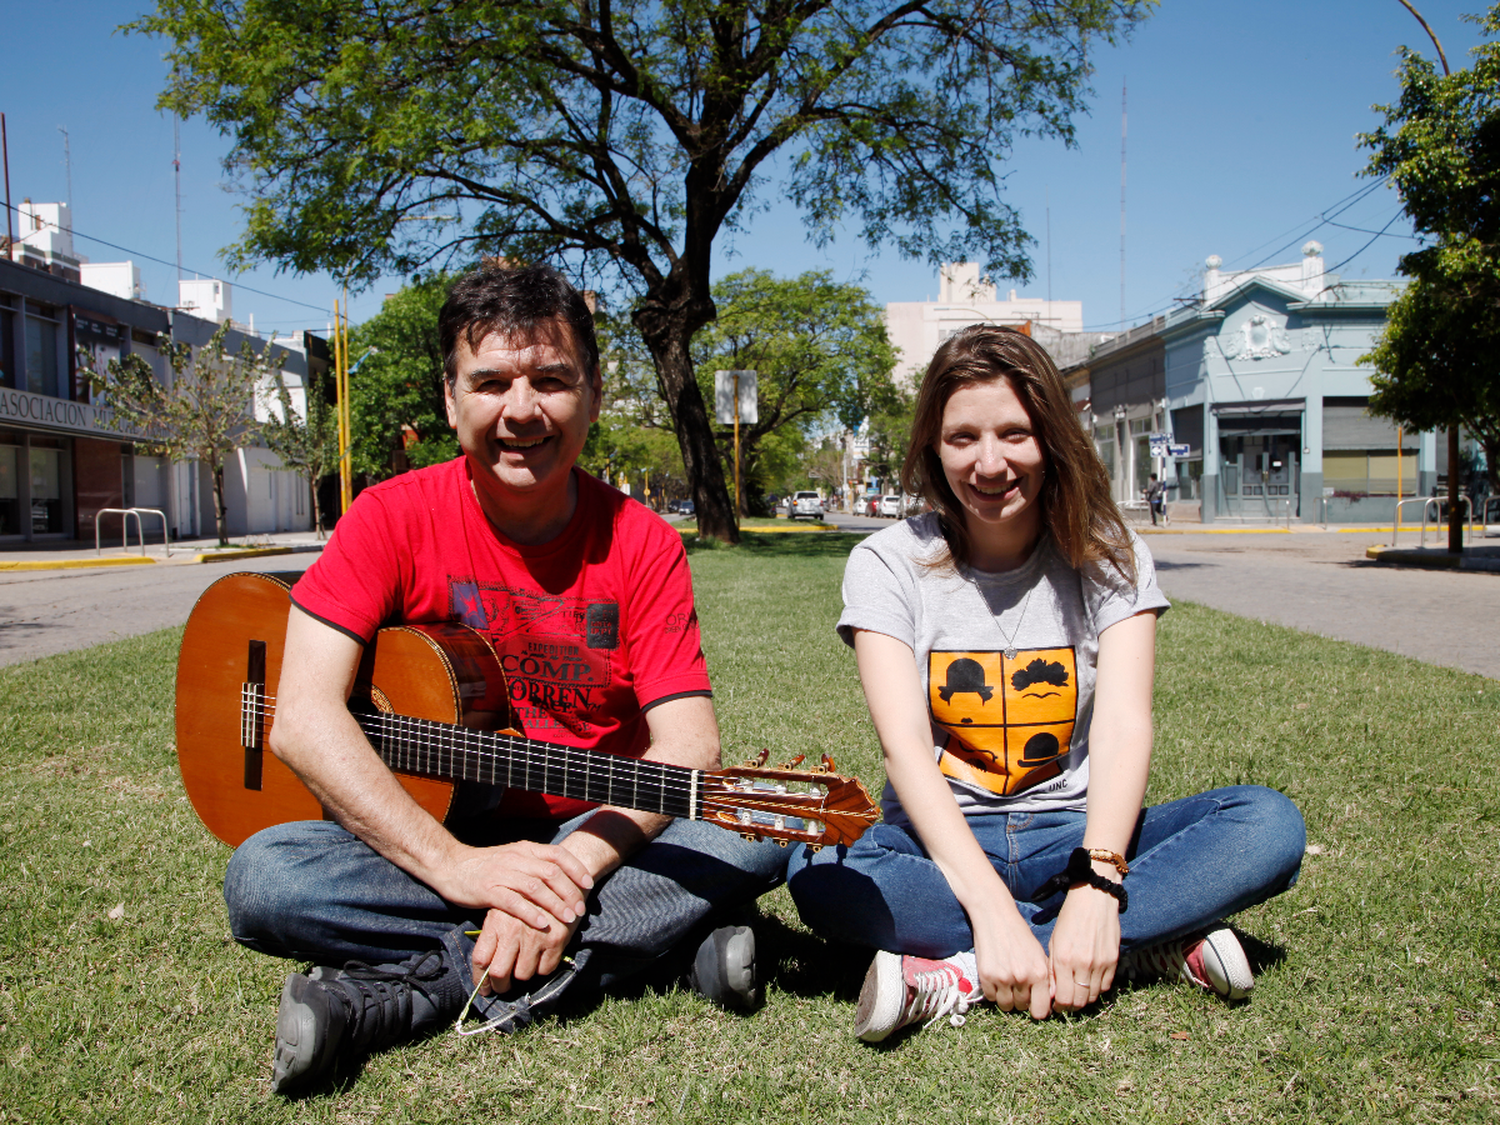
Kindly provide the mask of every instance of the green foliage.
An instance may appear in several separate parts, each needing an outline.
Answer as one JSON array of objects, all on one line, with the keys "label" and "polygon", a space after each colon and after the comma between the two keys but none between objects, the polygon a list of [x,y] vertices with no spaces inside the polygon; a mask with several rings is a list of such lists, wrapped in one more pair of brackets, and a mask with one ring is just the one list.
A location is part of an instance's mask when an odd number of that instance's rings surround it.
[{"label": "green foliage", "polygon": [[81,348],[78,354],[80,372],[129,430],[144,453],[174,461],[196,459],[209,469],[212,478],[218,542],[228,544],[223,474],[225,458],[256,440],[260,428],[254,417],[255,398],[279,369],[284,353],[275,352],[273,338],[258,355],[245,338],[237,354],[231,354],[225,343],[233,322],[224,321],[205,344],[194,350],[189,344],[160,335],[155,345],[170,371],[170,380],[163,381],[142,354],[133,352],[109,361],[107,373],[96,370],[91,352]]},{"label": "green foliage", "polygon": [[1413,281],[1391,307],[1386,329],[1373,350],[1360,360],[1376,366],[1370,410],[1419,429],[1462,425],[1482,442],[1489,465],[1491,491],[1500,491],[1500,378],[1494,358],[1500,350],[1500,45],[1492,40],[1500,28],[1500,4],[1476,21],[1490,39],[1474,49],[1471,67],[1440,75],[1433,63],[1405,47],[1401,52],[1402,95],[1397,105],[1376,107],[1385,114],[1385,125],[1359,139],[1372,153],[1366,173],[1391,176],[1414,226],[1431,244],[1402,258],[1399,269]]},{"label": "green foliage", "polygon": [[[712,289],[719,316],[693,338],[693,357],[700,388],[706,398],[712,398],[717,370],[756,370],[759,420],[739,427],[747,514],[766,514],[762,500],[769,489],[784,491],[803,466],[797,464],[809,434],[836,426],[853,429],[873,413],[889,408],[897,399],[890,379],[897,353],[887,339],[882,309],[862,286],[834,282],[830,271],[810,271],[795,278],[781,279],[764,270],[750,269],[722,278]],[[720,427],[719,444],[728,476],[733,474],[733,427]]]},{"label": "green foliage", "polygon": [[416,278],[386,299],[378,314],[350,331],[350,358],[359,368],[350,375],[352,470],[373,481],[387,478],[396,471],[401,450],[409,467],[422,467],[451,459],[459,454],[457,441],[448,424],[444,399],[443,361],[437,317],[456,276],[442,273]]},{"label": "green foliage", "polygon": [[356,283],[490,253],[516,261],[570,260],[594,287],[639,297],[633,318],[656,364],[706,534],[735,536],[712,428],[688,355],[689,341],[715,314],[709,287],[714,245],[722,231],[742,229],[781,160],[778,193],[798,204],[817,243],[848,221],[871,247],[892,242],[903,255],[930,261],[979,260],[993,276],[1028,277],[1027,236],[1003,195],[1004,167],[1017,134],[1073,140],[1072,116],[1085,107],[1090,49],[1124,34],[1151,9],[1154,0],[951,0],[925,5],[899,0],[749,4],[736,0],[626,0],[602,6],[551,0],[160,0],[129,29],[167,37],[171,81],[159,104],[181,115],[201,114],[233,139],[226,165],[248,189],[247,227],[229,254],[233,264],[267,261],[301,272],[327,269]]},{"label": "green foliage", "polygon": [[[1500,851],[1500,758],[1500,690],[1492,680],[1179,603],[1161,621],[1152,802],[1224,784],[1259,782],[1284,789],[1305,813],[1311,846],[1295,889],[1235,917],[1259,977],[1252,1001],[1234,1008],[1180,984],[1122,989],[1076,1017],[1037,1022],[980,1005],[959,1029],[943,1023],[877,1050],[856,1042],[850,1028],[868,953],[821,943],[802,926],[784,888],[761,899],[758,937],[768,1003],[750,1018],[719,1010],[669,981],[644,983],[512,1036],[456,1037],[449,1031],[375,1055],[332,1092],[290,1103],[268,1094],[277,996],[292,964],[238,947],[230,938],[220,888],[229,852],[198,825],[177,778],[172,723],[176,630],[0,670],[0,1117],[0,1121],[173,1125],[178,1122],[295,1122],[740,1123],[1135,1122],[1492,1122],[1500,1105],[1500,909],[1493,859]],[[847,535],[750,533],[738,549],[689,549],[715,703],[731,763],[769,748],[775,761],[825,752],[878,793],[882,764],[850,654],[834,634]]]}]

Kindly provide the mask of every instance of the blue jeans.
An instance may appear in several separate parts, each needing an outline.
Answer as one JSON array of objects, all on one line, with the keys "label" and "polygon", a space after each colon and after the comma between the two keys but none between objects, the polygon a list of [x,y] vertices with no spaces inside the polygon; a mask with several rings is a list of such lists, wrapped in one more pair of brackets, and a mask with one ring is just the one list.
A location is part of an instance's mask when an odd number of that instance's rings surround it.
[{"label": "blue jeans", "polygon": [[[1302,815],[1284,794],[1257,785],[1222,788],[1141,811],[1128,851],[1128,909],[1121,917],[1122,949],[1148,945],[1195,931],[1288,889],[1297,879],[1306,839]],[[823,937],[895,952],[939,959],[974,947],[970,923],[939,868],[927,855],[913,831],[879,823],[853,844],[810,853],[800,847],[791,859],[787,883],[804,922]],[[1049,879],[1065,869],[1070,852],[1083,843],[1085,813],[1059,811],[1040,813],[998,813],[968,817],[968,824],[1045,950],[1065,891],[1039,903],[1029,901]]]},{"label": "blue jeans", "polygon": [[[454,1016],[474,987],[469,965],[474,941],[464,931],[480,929],[485,911],[453,905],[334,822],[312,821],[283,824],[257,833],[235,850],[226,873],[224,891],[233,936],[242,944],[266,954],[339,967],[351,960],[395,966],[436,949],[444,951],[442,976],[429,986],[438,1015]],[[566,987],[606,988],[657,962],[720,913],[748,903],[783,882],[787,852],[774,844],[750,841],[707,823],[677,820],[589,893],[585,918],[568,949],[573,968],[544,982],[523,982],[508,1000],[542,1015],[526,998],[528,988],[543,989],[551,1007]],[[525,839],[555,844],[586,820],[586,814],[564,823],[504,818],[478,832],[455,832],[468,843],[492,845]],[[486,1016],[501,1018],[504,1006],[499,1000],[478,1005]]]}]

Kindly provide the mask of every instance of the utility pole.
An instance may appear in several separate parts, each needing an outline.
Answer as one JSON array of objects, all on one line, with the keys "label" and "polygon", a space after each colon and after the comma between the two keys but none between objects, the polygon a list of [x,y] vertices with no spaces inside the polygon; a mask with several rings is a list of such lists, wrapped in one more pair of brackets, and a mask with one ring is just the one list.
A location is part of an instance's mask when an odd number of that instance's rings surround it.
[{"label": "utility pole", "polygon": [[1126,160],[1127,116],[1126,110],[1128,83],[1122,80],[1121,174],[1120,213],[1120,328],[1123,333],[1129,327],[1126,318]]}]

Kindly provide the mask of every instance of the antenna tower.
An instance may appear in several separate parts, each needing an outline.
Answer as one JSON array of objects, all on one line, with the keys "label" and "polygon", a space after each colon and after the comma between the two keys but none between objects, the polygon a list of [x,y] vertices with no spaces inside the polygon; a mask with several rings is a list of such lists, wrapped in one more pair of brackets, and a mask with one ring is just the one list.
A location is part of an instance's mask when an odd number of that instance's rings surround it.
[{"label": "antenna tower", "polygon": [[181,223],[180,156],[180,119],[174,113],[173,122],[174,144],[174,156],[173,160],[174,174],[177,276],[180,283],[183,277],[182,256]]},{"label": "antenna tower", "polygon": [[1120,325],[1122,332],[1128,328],[1126,317],[1126,151],[1127,126],[1126,99],[1128,83],[1122,80],[1121,172],[1120,231]]},{"label": "antenna tower", "polygon": [[58,125],[58,129],[64,137],[64,146],[67,198],[68,216],[68,230],[71,235],[72,229],[73,195],[71,175],[70,139],[66,128]]}]

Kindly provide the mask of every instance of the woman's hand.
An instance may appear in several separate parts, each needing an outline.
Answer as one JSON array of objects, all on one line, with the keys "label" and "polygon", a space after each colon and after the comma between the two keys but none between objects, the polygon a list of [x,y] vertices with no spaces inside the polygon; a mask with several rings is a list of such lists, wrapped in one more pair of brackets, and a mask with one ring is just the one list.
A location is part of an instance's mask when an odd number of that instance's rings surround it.
[{"label": "woman's hand", "polygon": [[1059,914],[1050,943],[1050,966],[1055,1007],[1061,1011],[1075,1011],[1095,1001],[1111,987],[1120,952],[1119,903],[1110,894],[1086,885],[1077,885],[1069,891]]},{"label": "woman's hand", "polygon": [[1003,903],[986,912],[987,917],[971,917],[980,982],[984,995],[1004,1011],[1028,1011],[1034,1019],[1045,1019],[1052,1011],[1052,994],[1048,959],[1041,946],[1013,903]]}]

